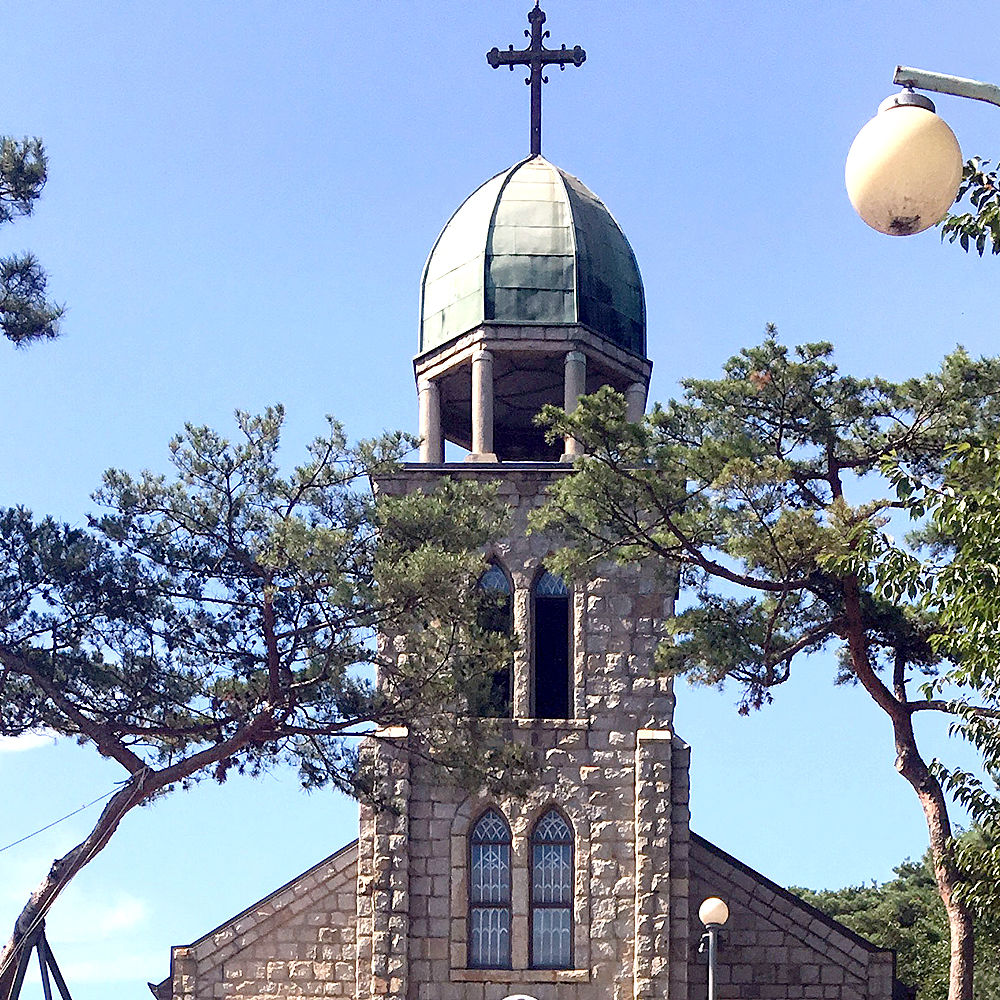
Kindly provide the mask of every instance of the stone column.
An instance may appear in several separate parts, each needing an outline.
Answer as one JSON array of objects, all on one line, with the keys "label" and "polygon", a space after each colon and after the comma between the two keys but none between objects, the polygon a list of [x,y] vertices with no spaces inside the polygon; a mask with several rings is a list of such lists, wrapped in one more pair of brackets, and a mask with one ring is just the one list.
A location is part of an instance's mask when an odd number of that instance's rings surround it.
[{"label": "stone column", "polygon": [[[576,408],[579,397],[586,393],[586,356],[583,352],[574,350],[567,353],[565,357],[564,370],[564,408],[567,413],[573,412]],[[570,462],[583,453],[583,446],[576,438],[566,435],[562,460]]]},{"label": "stone column", "polygon": [[430,379],[422,379],[418,388],[419,431],[421,439],[419,458],[422,463],[440,464],[444,462],[444,442],[441,429],[440,389],[437,383]]},{"label": "stone column", "polygon": [[514,582],[513,605],[513,614],[514,634],[521,639],[513,658],[513,717],[523,719],[532,717],[531,702],[531,650],[533,643],[530,579],[526,576],[517,575]]},{"label": "stone column", "polygon": [[181,1000],[195,1000],[198,987],[197,962],[192,949],[185,947],[173,947],[171,951],[172,996]]},{"label": "stone column", "polygon": [[671,835],[672,831],[671,774],[672,735],[669,731],[640,729],[637,734],[635,765],[635,824],[634,999],[640,1000],[683,1000],[683,985],[671,981]]},{"label": "stone column", "polygon": [[645,410],[647,388],[642,382],[631,384],[626,392],[626,417],[628,421],[637,423],[642,420]]},{"label": "stone column", "polygon": [[380,730],[381,741],[362,748],[380,783],[380,791],[388,797],[389,808],[377,809],[364,804],[360,811],[360,833],[358,849],[356,976],[358,1000],[404,1000],[408,996],[409,888],[409,867],[408,832],[410,795],[410,764],[405,726]]},{"label": "stone column", "polygon": [[489,350],[481,349],[473,356],[472,367],[472,437],[471,460],[495,460],[494,451],[493,392],[493,355]]},{"label": "stone column", "polygon": [[676,736],[672,740],[670,797],[671,801],[670,897],[671,929],[671,959],[669,973],[670,983],[669,998],[687,998],[689,990],[688,974],[691,946],[697,942],[691,940],[689,916],[690,896],[690,838],[689,781],[690,747]]}]

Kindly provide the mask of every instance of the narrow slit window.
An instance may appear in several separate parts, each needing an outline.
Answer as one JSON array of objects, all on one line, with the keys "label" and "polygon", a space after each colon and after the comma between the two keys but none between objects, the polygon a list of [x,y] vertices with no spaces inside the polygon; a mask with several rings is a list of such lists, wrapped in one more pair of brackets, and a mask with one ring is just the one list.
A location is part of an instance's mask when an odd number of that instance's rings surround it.
[{"label": "narrow slit window", "polygon": [[511,832],[506,822],[497,810],[491,809],[482,815],[473,827],[469,843],[469,919],[468,964],[474,968],[511,968]]},{"label": "narrow slit window", "polygon": [[547,571],[536,580],[533,590],[534,647],[533,651],[534,683],[534,716],[541,718],[565,719],[571,717],[570,629],[570,601],[568,588],[560,578]]},{"label": "narrow slit window", "polygon": [[568,822],[557,809],[551,808],[535,825],[531,839],[531,965],[535,968],[571,968],[573,964],[573,887],[574,853],[573,832]]},{"label": "narrow slit window", "polygon": [[[510,581],[501,567],[493,562],[480,578],[478,586],[482,594],[478,615],[480,628],[509,636],[513,628],[512,589]],[[471,708],[474,714],[482,717],[507,718],[512,716],[512,662],[495,671],[483,681],[471,700]]]}]

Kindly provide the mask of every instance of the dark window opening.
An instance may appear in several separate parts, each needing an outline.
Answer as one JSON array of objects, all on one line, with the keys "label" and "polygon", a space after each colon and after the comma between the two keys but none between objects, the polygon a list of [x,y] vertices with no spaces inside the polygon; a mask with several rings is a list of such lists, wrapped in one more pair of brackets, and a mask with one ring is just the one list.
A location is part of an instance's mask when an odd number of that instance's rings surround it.
[{"label": "dark window opening", "polygon": [[[481,599],[478,612],[479,626],[482,630],[507,636],[511,635],[513,630],[512,590],[510,582],[501,567],[494,563],[486,571],[479,580]],[[488,677],[479,679],[470,696],[470,708],[474,715],[491,718],[508,718],[512,716],[512,663],[491,672]]]},{"label": "dark window opening", "polygon": [[535,583],[533,594],[534,654],[534,716],[541,718],[567,719],[571,717],[570,630],[570,603],[568,590],[563,580],[546,571]]},{"label": "dark window opening", "polygon": [[531,966],[535,968],[570,968],[573,964],[573,883],[574,879],[573,832],[567,821],[557,809],[551,808],[536,824],[531,837],[531,894],[530,898],[531,944]]},{"label": "dark window opening", "polygon": [[490,809],[481,816],[474,826],[469,841],[469,918],[468,963],[471,968],[511,968],[511,832],[503,818],[495,809]]}]

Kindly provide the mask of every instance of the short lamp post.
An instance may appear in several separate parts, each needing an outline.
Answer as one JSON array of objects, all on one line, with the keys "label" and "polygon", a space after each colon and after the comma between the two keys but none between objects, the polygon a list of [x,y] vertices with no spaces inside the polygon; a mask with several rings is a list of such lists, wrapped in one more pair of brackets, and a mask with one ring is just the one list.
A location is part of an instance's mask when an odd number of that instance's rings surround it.
[{"label": "short lamp post", "polygon": [[935,106],[925,95],[914,93],[914,88],[984,101],[1000,106],[1000,86],[911,68],[897,66],[893,81],[905,89],[882,102],[875,117],[862,128],[849,150],[844,176],[851,203],[864,222],[881,233],[900,236],[916,234],[939,223],[954,202],[962,176],[963,157],[957,140],[949,126],[935,113]]},{"label": "short lamp post", "polygon": [[698,912],[699,918],[706,928],[700,942],[699,953],[708,950],[708,1000],[715,1000],[715,991],[717,967],[717,955],[718,933],[729,917],[729,910],[727,904],[721,899],[717,897],[709,897],[702,902]]}]

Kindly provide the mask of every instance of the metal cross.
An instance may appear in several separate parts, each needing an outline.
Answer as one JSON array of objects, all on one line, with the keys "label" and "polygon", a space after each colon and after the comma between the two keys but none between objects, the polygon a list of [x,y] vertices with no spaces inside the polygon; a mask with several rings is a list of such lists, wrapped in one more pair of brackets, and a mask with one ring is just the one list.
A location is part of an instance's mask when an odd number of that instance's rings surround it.
[{"label": "metal cross", "polygon": [[565,44],[558,50],[544,49],[543,40],[549,37],[550,32],[541,28],[547,17],[536,1],[535,7],[527,14],[532,30],[524,30],[525,37],[530,38],[530,45],[522,50],[514,50],[513,44],[504,52],[495,47],[487,53],[487,60],[494,69],[506,64],[512,72],[517,64],[530,67],[530,73],[525,82],[531,87],[531,155],[541,155],[541,105],[542,83],[549,80],[543,73],[543,66],[557,63],[562,71],[569,62],[578,67],[586,60],[586,52],[578,45],[568,50]]}]

